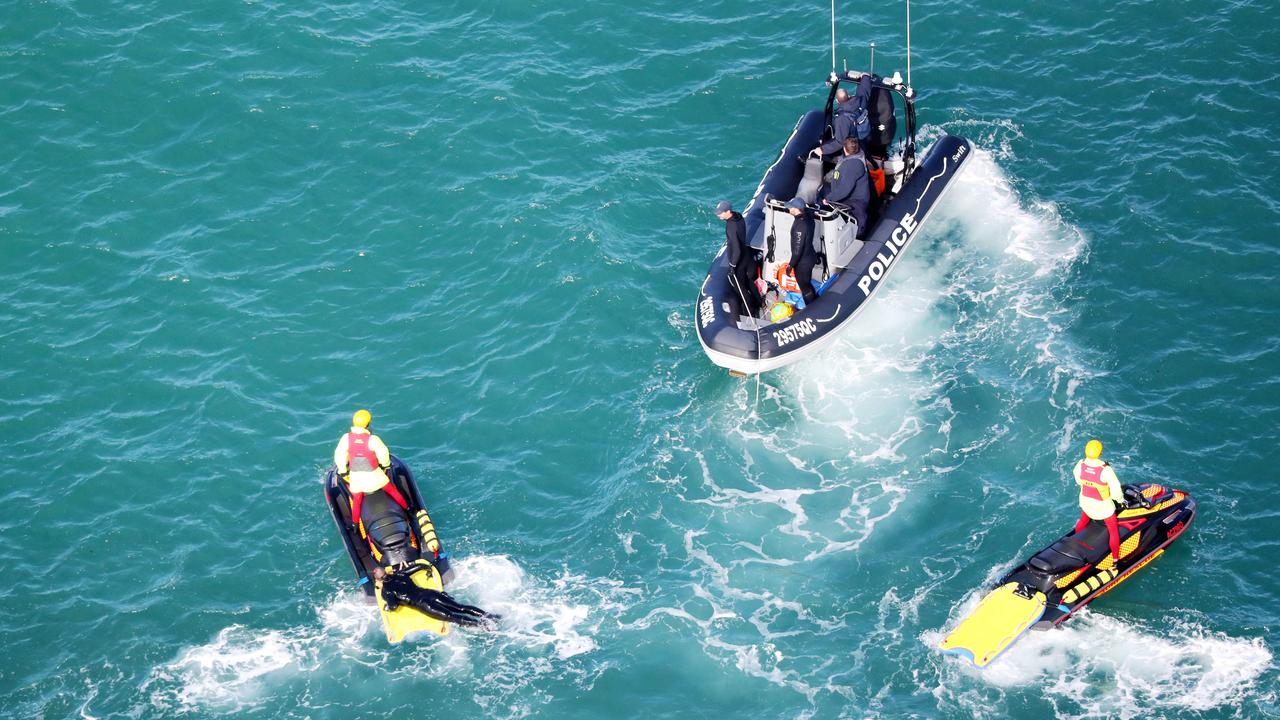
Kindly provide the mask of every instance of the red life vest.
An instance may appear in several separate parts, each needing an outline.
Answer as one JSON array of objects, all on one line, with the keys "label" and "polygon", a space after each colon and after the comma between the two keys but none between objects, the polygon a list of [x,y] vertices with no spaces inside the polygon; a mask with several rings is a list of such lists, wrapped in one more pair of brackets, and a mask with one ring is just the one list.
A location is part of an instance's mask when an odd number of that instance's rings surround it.
[{"label": "red life vest", "polygon": [[789,265],[784,262],[777,270],[776,276],[780,289],[785,292],[800,292],[800,288],[796,280],[793,272]]},{"label": "red life vest", "polygon": [[1107,483],[1102,480],[1102,472],[1106,465],[1092,466],[1086,463],[1082,465],[1080,474],[1081,496],[1093,500],[1104,501],[1110,499],[1110,489]]},{"label": "red life vest", "polygon": [[347,438],[348,466],[350,472],[368,472],[379,468],[380,464],[376,454],[369,446],[368,441],[371,435],[367,433],[348,433]]},{"label": "red life vest", "polygon": [[873,168],[868,171],[871,179],[874,185],[877,196],[884,193],[886,182],[886,176],[885,171],[881,168]]}]

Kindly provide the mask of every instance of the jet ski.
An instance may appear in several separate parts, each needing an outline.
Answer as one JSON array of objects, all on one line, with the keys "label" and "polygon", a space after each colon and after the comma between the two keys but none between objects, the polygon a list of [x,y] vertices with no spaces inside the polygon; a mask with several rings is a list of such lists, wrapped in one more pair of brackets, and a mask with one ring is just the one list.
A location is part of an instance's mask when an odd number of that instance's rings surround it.
[{"label": "jet ski", "polygon": [[979,667],[986,666],[1029,629],[1046,630],[1056,627],[1090,602],[1107,593],[1163,553],[1165,548],[1185,531],[1195,517],[1196,503],[1187,492],[1152,483],[1124,485],[1125,500],[1117,509],[1121,554],[1119,564],[1113,562],[1105,523],[1093,521],[1079,532],[1066,534],[1005,575],[970,614],[939,645],[944,652],[965,657]]},{"label": "jet ski", "polygon": [[330,467],[323,479],[326,501],[352,563],[360,586],[368,597],[378,605],[388,641],[394,644],[413,634],[426,632],[447,635],[451,624],[489,629],[495,626],[500,617],[457,601],[443,590],[454,575],[447,555],[424,550],[432,540],[439,541],[410,469],[393,455],[389,476],[409,505],[408,513],[382,491],[364,495],[359,524],[351,519],[351,495],[334,467]]},{"label": "jet ski", "polygon": [[[769,312],[770,301],[756,313],[744,308],[745,299],[731,282],[727,254],[722,246],[701,286],[694,316],[699,342],[711,361],[736,375],[757,374],[790,364],[828,344],[866,305],[896,267],[901,256],[974,153],[969,140],[946,134],[935,141],[921,163],[916,160],[916,93],[896,72],[890,79],[864,72],[831,73],[826,104],[801,116],[775,162],[768,168],[744,214],[748,243],[763,254],[761,278],[766,298],[783,296],[777,281],[779,268],[790,263],[790,233],[792,218],[783,205],[792,198],[802,199],[814,217],[814,248],[819,259],[812,274],[819,298],[774,323]],[[865,146],[867,157],[880,163],[885,173],[885,191],[871,202],[865,230],[843,207],[820,204],[818,196],[833,162],[809,153],[832,139],[835,98],[840,85],[857,85],[866,75],[871,78],[871,137]],[[901,100],[906,132],[897,151],[892,150],[896,132],[895,97]]]}]

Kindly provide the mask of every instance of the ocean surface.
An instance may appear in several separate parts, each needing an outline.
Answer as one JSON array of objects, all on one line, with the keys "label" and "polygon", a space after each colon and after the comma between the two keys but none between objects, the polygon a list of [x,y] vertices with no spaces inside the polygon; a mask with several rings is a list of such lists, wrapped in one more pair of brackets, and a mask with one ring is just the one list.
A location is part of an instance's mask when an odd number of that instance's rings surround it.
[{"label": "ocean surface", "polygon": [[[971,138],[978,152],[869,310],[824,354],[754,381],[733,379],[702,356],[692,325],[697,288],[724,236],[709,207],[722,197],[744,206],[799,115],[822,102],[830,58],[828,5],[820,3],[647,2],[86,2],[17,0],[0,21],[0,417],[8,479],[0,486],[0,718],[1280,718],[1280,513],[1273,498],[1280,470],[1280,6],[1270,1],[914,4],[912,69],[924,145],[944,131]],[[1122,480],[1171,482],[1200,500],[1198,521],[1162,558],[1059,629],[1029,636],[983,672],[934,649],[998,574],[1066,529],[1078,514],[1068,470],[1090,437],[1101,438]],[[458,574],[455,596],[506,615],[502,630],[388,645],[355,580],[322,498],[320,478],[353,409],[369,406],[380,434],[415,470]],[[906,71],[902,4],[839,4],[839,56],[860,69],[874,40],[877,72]]]}]

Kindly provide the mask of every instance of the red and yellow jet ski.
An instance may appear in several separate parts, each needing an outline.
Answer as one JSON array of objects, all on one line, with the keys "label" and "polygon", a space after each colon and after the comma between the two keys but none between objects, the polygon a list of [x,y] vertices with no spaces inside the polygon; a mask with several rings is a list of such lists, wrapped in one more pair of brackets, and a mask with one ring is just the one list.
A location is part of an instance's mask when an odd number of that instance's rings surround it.
[{"label": "red and yellow jet ski", "polygon": [[413,633],[428,632],[446,635],[451,624],[487,628],[494,626],[499,618],[476,607],[459,603],[443,590],[453,577],[447,555],[423,551],[437,535],[410,470],[402,461],[392,455],[388,475],[409,505],[408,513],[382,491],[366,494],[362,503],[360,523],[351,518],[351,498],[346,484],[332,466],[324,477],[325,498],[353,565],[360,585],[366,594],[378,604],[388,640],[396,644]]},{"label": "red and yellow jet ski", "polygon": [[977,606],[941,643],[941,650],[969,658],[977,667],[985,667],[1028,629],[1047,630],[1059,625],[1081,608],[1120,584],[1155,558],[1190,525],[1196,514],[1196,503],[1187,492],[1152,483],[1124,486],[1125,502],[1116,510],[1122,551],[1119,563],[1113,563],[1105,523],[1093,521],[1078,533],[1068,533],[1005,575]]}]

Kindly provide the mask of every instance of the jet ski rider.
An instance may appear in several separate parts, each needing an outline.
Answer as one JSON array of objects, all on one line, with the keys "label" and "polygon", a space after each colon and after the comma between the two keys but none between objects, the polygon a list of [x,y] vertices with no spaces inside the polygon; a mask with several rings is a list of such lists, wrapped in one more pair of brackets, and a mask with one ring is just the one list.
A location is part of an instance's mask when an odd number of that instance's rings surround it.
[{"label": "jet ski rider", "polygon": [[347,483],[351,498],[351,519],[360,527],[363,535],[363,527],[360,523],[362,504],[365,494],[383,491],[398,505],[408,513],[407,502],[387,474],[390,464],[390,451],[379,437],[370,432],[371,414],[368,410],[361,409],[353,414],[351,430],[341,438],[334,451],[334,462],[340,477]]},{"label": "jet ski rider", "polygon": [[1100,459],[1103,447],[1099,440],[1093,439],[1085,445],[1085,457],[1074,466],[1073,475],[1080,488],[1079,504],[1083,512],[1072,533],[1079,533],[1093,520],[1104,521],[1108,531],[1110,549],[1113,563],[1118,563],[1120,558],[1120,544],[1116,513],[1116,499],[1123,498],[1123,489],[1109,463]]}]

